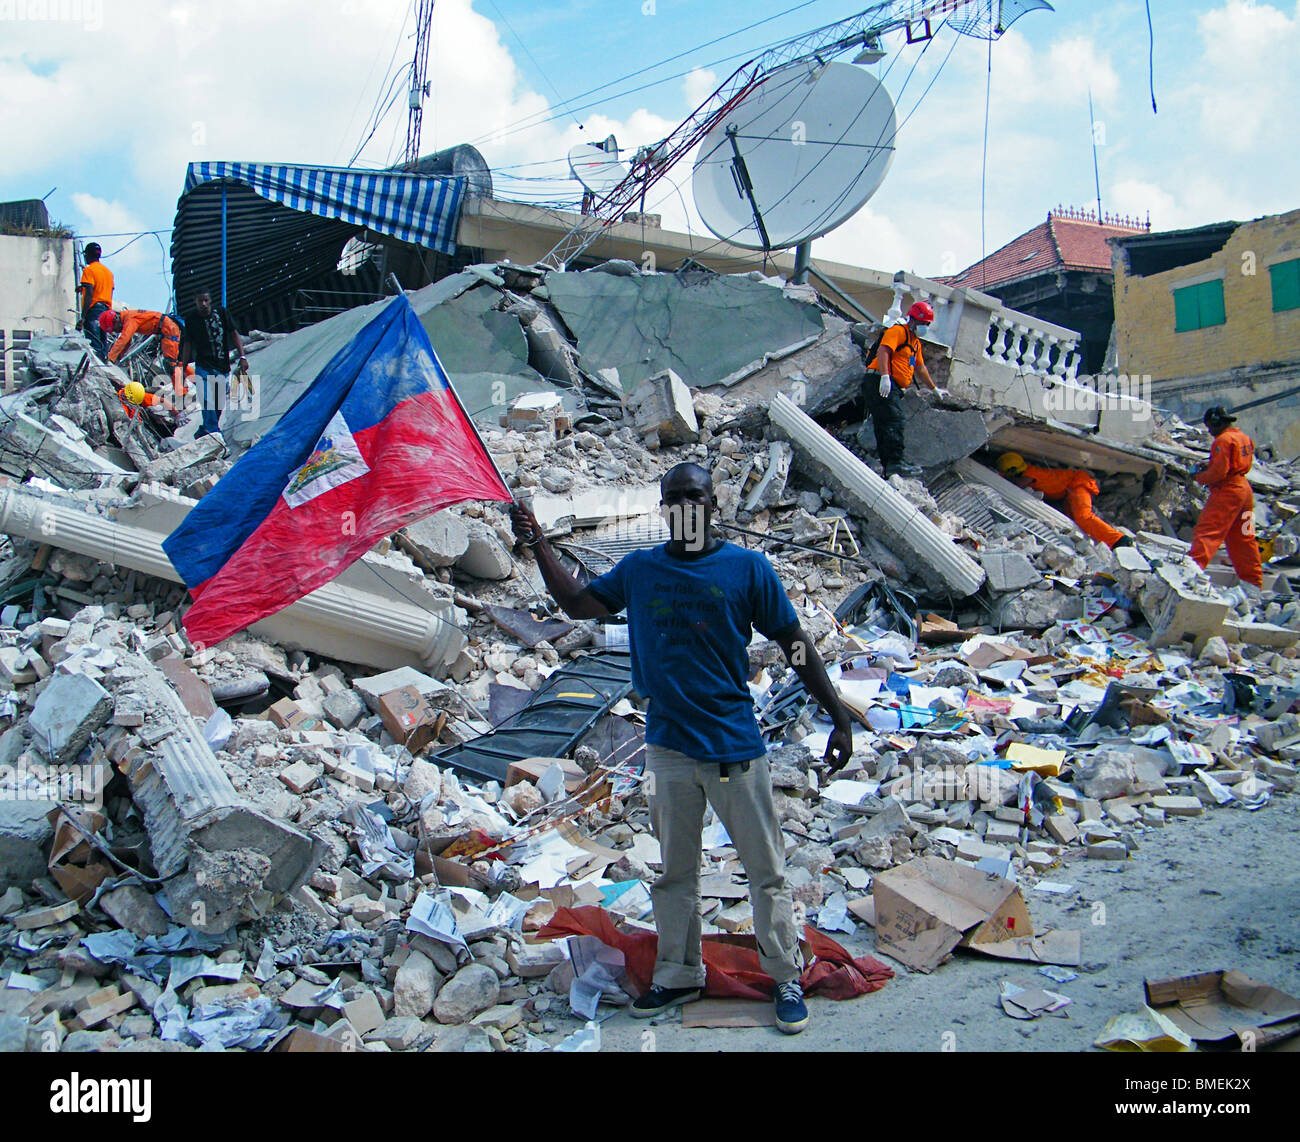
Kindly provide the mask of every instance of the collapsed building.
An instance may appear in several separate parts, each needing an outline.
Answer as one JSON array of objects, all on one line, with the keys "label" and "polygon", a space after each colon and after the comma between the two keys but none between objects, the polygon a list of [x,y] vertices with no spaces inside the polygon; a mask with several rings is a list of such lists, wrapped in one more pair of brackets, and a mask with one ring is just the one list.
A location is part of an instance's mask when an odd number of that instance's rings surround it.
[{"label": "collapsed building", "polygon": [[[378,310],[375,302],[294,332],[249,336],[257,399],[222,413],[224,440],[155,437],[125,415],[115,394],[124,378],[71,334],[32,339],[26,384],[0,400],[0,532],[8,537],[0,572],[0,760],[13,795],[0,804],[0,931],[7,973],[0,1041],[6,1048],[373,1050],[573,1050],[601,1005],[625,1003],[636,981],[622,955],[592,950],[591,912],[602,908],[626,933],[653,930],[649,890],[659,858],[643,791],[642,724],[619,622],[569,621],[548,601],[499,504],[464,504],[403,528],[324,587],[216,647],[192,646],[181,625],[187,597],[160,544]],[[577,274],[502,263],[469,266],[407,295],[500,471],[578,575],[599,575],[629,551],[664,541],[656,481],[671,464],[691,459],[713,472],[723,536],[767,552],[859,727],[852,761],[829,782],[819,764],[828,729],[773,643],[750,646],[755,711],[767,741],[799,920],[835,933],[874,923],[895,869],[969,868],[1004,881],[1048,880],[1068,852],[1099,860],[1139,859],[1142,833],[1220,808],[1260,809],[1296,787],[1299,609],[1287,560],[1300,546],[1300,474],[1287,465],[1256,463],[1257,527],[1273,551],[1263,592],[1242,588],[1226,563],[1201,571],[1185,555],[1198,504],[1186,481],[1209,443],[1205,433],[1079,375],[1078,336],[973,290],[900,275],[881,283],[876,314],[840,309],[841,299],[759,274],[721,275],[693,263],[667,274],[615,259]],[[865,371],[853,330],[896,320],[914,296],[939,311],[926,343],[941,400],[905,394],[907,455],[923,477],[881,479],[869,427],[853,414]],[[1104,474],[1100,509],[1136,536],[1132,548],[1097,546],[1054,508],[996,474],[999,450]],[[751,931],[752,909],[735,850],[716,826],[706,839],[705,934]],[[918,963],[878,932],[881,951]]]}]

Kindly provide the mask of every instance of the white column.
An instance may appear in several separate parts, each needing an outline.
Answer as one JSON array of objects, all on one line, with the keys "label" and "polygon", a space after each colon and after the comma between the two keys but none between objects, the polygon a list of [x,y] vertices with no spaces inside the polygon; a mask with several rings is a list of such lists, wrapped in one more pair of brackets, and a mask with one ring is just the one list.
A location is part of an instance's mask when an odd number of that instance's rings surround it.
[{"label": "white column", "polygon": [[777,394],[768,409],[772,422],[784,430],[798,449],[826,472],[856,502],[861,514],[879,520],[891,540],[906,550],[905,562],[912,562],[926,578],[962,597],[975,593],[986,579],[983,569],[911,503],[782,394]]},{"label": "white column", "polygon": [[[339,659],[389,669],[411,664],[439,672],[461,651],[466,640],[457,618],[464,614],[447,601],[431,595],[402,604],[334,582],[324,585],[284,609],[254,625],[256,631],[276,640]],[[123,524],[83,510],[76,502],[41,498],[11,486],[0,493],[0,533],[19,536],[172,582],[181,581],[161,545],[165,536],[147,529]]]}]

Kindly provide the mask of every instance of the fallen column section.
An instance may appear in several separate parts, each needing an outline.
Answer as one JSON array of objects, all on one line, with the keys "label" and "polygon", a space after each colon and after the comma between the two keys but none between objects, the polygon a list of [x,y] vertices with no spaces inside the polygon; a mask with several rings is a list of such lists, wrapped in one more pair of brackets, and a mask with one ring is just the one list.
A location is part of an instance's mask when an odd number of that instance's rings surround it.
[{"label": "fallen column section", "polygon": [[817,475],[832,484],[856,513],[870,520],[886,542],[897,545],[904,560],[930,583],[961,598],[975,593],[985,581],[985,571],[906,499],[858,459],[783,394],[776,395],[770,407],[770,421],[785,431]]},{"label": "fallen column section", "polygon": [[324,851],[323,841],[287,823],[268,816],[240,798],[201,732],[161,672],[144,658],[133,654],[123,661],[134,670],[158,732],[170,731],[152,753],[138,748],[127,750],[121,765],[131,785],[133,798],[143,815],[157,874],[167,881],[167,892],[174,919],[192,929],[216,935],[259,913],[275,899],[292,893],[306,882],[318,866]]},{"label": "fallen column section", "polygon": [[[336,581],[317,589],[283,610],[251,626],[250,632],[288,646],[308,650],[332,658],[388,670],[406,666],[440,671],[456,659],[466,641],[457,618],[464,615],[452,603],[431,594],[404,603]],[[0,532],[85,555],[171,582],[181,581],[161,547],[164,535],[146,528],[128,525],[84,509],[78,499],[57,499],[10,487],[0,497]],[[382,576],[375,571],[377,588],[386,586]]]}]

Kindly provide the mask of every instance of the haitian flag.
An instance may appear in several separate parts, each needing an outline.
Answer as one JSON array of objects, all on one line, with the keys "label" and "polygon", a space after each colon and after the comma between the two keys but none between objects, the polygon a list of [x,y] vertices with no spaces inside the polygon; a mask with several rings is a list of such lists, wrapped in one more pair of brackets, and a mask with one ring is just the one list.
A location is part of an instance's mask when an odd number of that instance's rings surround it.
[{"label": "haitian flag", "polygon": [[506,501],[513,499],[450,385],[424,330],[405,296],[398,296],[330,361],[270,432],[245,454],[161,545],[195,600],[183,622],[191,642],[211,645],[276,612],[330,581],[392,531],[451,505],[471,499]]}]

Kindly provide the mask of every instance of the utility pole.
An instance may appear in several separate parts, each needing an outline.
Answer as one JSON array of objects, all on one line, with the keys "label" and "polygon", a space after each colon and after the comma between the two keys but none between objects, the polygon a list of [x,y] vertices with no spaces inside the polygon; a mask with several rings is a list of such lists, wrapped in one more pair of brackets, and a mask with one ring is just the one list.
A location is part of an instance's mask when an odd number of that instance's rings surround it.
[{"label": "utility pole", "polygon": [[417,0],[416,43],[409,90],[409,106],[408,127],[403,162],[404,170],[414,170],[419,158],[423,108],[424,99],[429,96],[429,84],[427,80],[428,59],[431,40],[431,23],[436,0]]}]

